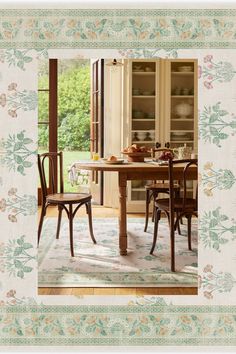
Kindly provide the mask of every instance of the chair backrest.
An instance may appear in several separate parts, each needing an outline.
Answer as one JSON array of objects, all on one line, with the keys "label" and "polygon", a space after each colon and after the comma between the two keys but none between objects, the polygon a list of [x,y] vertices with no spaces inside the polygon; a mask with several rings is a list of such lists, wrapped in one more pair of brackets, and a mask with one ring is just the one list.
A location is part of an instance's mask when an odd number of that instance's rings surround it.
[{"label": "chair backrest", "polygon": [[[49,153],[38,154],[38,165],[41,187],[41,191],[43,200],[45,200],[47,195],[50,194],[48,193],[53,194],[58,192],[57,183],[58,174],[53,171],[58,171],[57,168],[59,165],[59,173],[60,193],[64,193],[63,169],[63,153],[61,152],[56,153],[52,152],[51,152]],[[46,178],[46,174],[47,170],[46,165],[45,165],[48,160],[49,174],[48,179]]]},{"label": "chair backrest", "polygon": [[[182,182],[182,186],[181,191],[183,200],[182,203],[182,208],[184,211],[186,207],[187,191],[187,180],[197,180],[197,178],[193,176],[191,169],[194,165],[197,169],[198,165],[198,160],[196,159],[190,159],[174,160],[170,159],[169,162],[169,183],[170,205],[170,209],[173,210],[174,192],[174,177],[176,181],[176,179],[174,171],[174,168],[178,166],[183,168],[181,172],[182,176],[179,176],[178,179]],[[196,186],[196,193],[195,197],[192,198],[196,200],[196,211],[197,209],[197,203],[198,195],[197,197],[198,189]]]}]

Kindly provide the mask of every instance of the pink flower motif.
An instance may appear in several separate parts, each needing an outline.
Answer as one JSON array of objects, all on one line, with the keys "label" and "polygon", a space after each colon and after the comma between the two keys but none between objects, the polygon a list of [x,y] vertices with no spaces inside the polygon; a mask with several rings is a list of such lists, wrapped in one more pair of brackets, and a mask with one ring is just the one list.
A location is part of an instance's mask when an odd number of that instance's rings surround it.
[{"label": "pink flower motif", "polygon": [[17,114],[15,110],[8,110],[8,114],[12,117],[14,118],[17,117]]},{"label": "pink flower motif", "polygon": [[6,93],[5,95],[4,93],[0,95],[0,105],[3,107],[5,107],[6,103]]},{"label": "pink flower motif", "polygon": [[207,80],[211,80],[209,81],[213,80],[213,76],[209,75],[207,78],[209,79]]},{"label": "pink flower motif", "polygon": [[211,82],[204,81],[204,86],[208,89],[212,89],[213,87],[211,83]]},{"label": "pink flower motif", "polygon": [[208,264],[208,265],[205,266],[203,270],[203,272],[208,273],[206,272],[211,272],[213,268],[213,266]]},{"label": "pink flower motif", "polygon": [[6,209],[6,200],[5,199],[1,199],[0,202],[0,211],[4,212]]},{"label": "pink flower motif", "polygon": [[8,297],[15,297],[16,291],[12,289],[9,291],[8,292],[6,295]]},{"label": "pink flower motif", "polygon": [[15,195],[17,191],[17,188],[12,188],[8,191],[8,195],[11,196]]},{"label": "pink flower motif", "polygon": [[212,64],[208,64],[207,67],[208,69],[212,69],[213,68]]},{"label": "pink flower motif", "polygon": [[15,223],[13,222],[17,222],[17,219],[15,215],[10,214],[9,216],[8,214],[8,218],[11,222]]},{"label": "pink flower motif", "polygon": [[202,67],[200,66],[198,66],[198,78],[200,79],[202,75]]},{"label": "pink flower motif", "polygon": [[8,89],[9,91],[16,90],[17,86],[17,83],[12,83],[8,85]]},{"label": "pink flower motif", "polygon": [[204,296],[208,299],[213,299],[212,293],[207,291],[204,291]]},{"label": "pink flower motif", "polygon": [[213,55],[206,55],[208,56],[204,57],[204,62],[206,63],[207,62],[211,62],[211,61],[213,57]]}]

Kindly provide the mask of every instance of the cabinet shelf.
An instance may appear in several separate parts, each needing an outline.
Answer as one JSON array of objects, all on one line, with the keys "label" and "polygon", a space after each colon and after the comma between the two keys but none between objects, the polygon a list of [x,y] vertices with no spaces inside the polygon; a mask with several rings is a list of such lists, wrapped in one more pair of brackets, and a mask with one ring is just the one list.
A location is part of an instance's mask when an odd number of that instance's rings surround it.
[{"label": "cabinet shelf", "polygon": [[194,141],[193,140],[189,140],[185,139],[186,140],[170,140],[171,143],[187,143],[185,144],[189,143],[193,143]]},{"label": "cabinet shelf", "polygon": [[177,71],[173,71],[172,70],[171,75],[192,75],[195,73],[193,71],[189,72],[185,72],[181,71],[183,72],[178,71],[176,72]]},{"label": "cabinet shelf", "polygon": [[171,98],[194,98],[194,95],[171,95]]},{"label": "cabinet shelf", "polygon": [[171,121],[176,121],[183,122],[192,121],[195,119],[191,117],[192,118],[171,118]]},{"label": "cabinet shelf", "polygon": [[135,71],[137,72],[133,71],[132,73],[133,75],[144,76],[150,76],[155,75],[155,71],[149,72],[145,72],[139,71],[141,72]]},{"label": "cabinet shelf", "polygon": [[148,99],[152,98],[155,98],[155,95],[134,95],[131,97],[136,98],[140,98],[138,99],[143,98],[141,99],[146,98],[150,98]]},{"label": "cabinet shelf", "polygon": [[155,130],[151,129],[142,129],[144,130],[138,129],[133,129],[132,132],[155,132]]},{"label": "cabinet shelf", "polygon": [[155,118],[150,119],[146,118],[142,118],[136,119],[138,118],[132,118],[132,121],[143,121],[141,122],[146,121],[155,121]]},{"label": "cabinet shelf", "polygon": [[177,129],[179,130],[175,129],[177,130],[173,129],[172,128],[171,133],[182,132],[186,133],[184,132],[189,133],[194,133],[194,130],[189,130],[181,129],[183,130]]},{"label": "cabinet shelf", "polygon": [[141,141],[142,140],[138,141],[132,141],[132,143],[136,143],[141,144],[139,143],[144,144],[153,144],[156,142],[154,140],[144,141],[145,140]]}]

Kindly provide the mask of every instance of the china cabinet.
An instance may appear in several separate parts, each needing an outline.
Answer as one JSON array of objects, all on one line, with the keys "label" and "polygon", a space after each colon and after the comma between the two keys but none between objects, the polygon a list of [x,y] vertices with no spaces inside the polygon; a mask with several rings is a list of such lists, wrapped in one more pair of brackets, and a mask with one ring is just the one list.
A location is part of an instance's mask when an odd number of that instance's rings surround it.
[{"label": "china cabinet", "polygon": [[[183,146],[189,147],[193,153],[197,153],[197,60],[193,59],[129,59],[125,61],[125,68],[126,72],[124,84],[124,120],[123,147],[135,144],[148,147],[164,147],[177,148]],[[128,188],[128,211],[133,212],[139,212],[144,211],[145,201],[145,185],[150,181],[130,181]]]}]

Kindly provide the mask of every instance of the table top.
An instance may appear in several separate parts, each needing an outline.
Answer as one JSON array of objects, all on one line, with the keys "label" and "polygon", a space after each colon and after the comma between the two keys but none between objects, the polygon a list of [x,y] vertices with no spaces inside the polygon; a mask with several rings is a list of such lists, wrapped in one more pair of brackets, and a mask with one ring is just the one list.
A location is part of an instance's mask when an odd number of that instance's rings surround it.
[{"label": "table top", "polygon": [[[101,171],[105,171],[128,172],[132,171],[133,172],[138,171],[136,172],[144,171],[155,172],[159,170],[160,171],[168,171],[168,165],[160,165],[156,163],[150,162],[126,162],[119,164],[106,164],[105,162],[99,161],[81,161],[83,160],[76,162],[72,165],[78,169],[90,170]],[[185,164],[179,164],[178,166],[174,166],[175,171],[182,171]],[[196,169],[196,167],[194,166],[190,166],[190,168]]]}]

